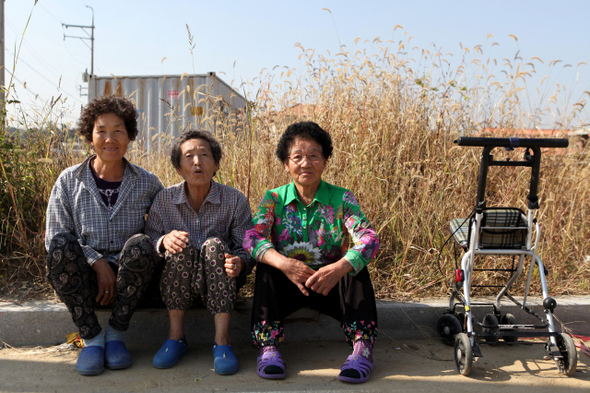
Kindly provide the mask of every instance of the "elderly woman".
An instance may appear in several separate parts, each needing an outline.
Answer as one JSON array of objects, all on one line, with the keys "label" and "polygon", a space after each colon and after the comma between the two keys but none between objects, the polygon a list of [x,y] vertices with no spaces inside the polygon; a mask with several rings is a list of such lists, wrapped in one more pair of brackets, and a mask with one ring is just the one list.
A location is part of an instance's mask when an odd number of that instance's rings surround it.
[{"label": "elderly woman", "polygon": [[[148,236],[144,234],[145,217],[156,195],[163,187],[155,175],[131,163],[124,158],[128,145],[137,137],[137,112],[129,99],[100,96],[83,108],[79,124],[80,133],[96,152],[81,163],[61,172],[52,190],[48,205],[46,220],[47,276],[51,284],[70,312],[85,346],[77,359],[76,370],[83,375],[96,375],[101,373],[105,366],[112,369],[122,369],[131,366],[131,358],[123,340],[136,306],[153,274],[155,262],[155,255]],[[113,307],[107,328],[103,331],[94,311],[96,304],[104,306],[112,303]]]},{"label": "elderly woman", "polygon": [[219,168],[222,152],[220,145],[208,131],[189,131],[179,137],[171,150],[171,162],[183,181],[160,192],[150,211],[147,224],[147,231],[158,254],[165,257],[165,264],[160,283],[161,296],[168,310],[170,326],[168,338],[152,360],[155,368],[171,368],[186,354],[188,348],[183,325],[184,315],[198,295],[213,316],[215,329],[215,341],[213,345],[214,369],[217,374],[235,374],[238,370],[238,361],[232,349],[229,331],[230,318],[237,292],[255,263],[248,253],[241,247],[246,230],[251,228],[251,210],[247,199],[240,191],[212,180]]},{"label": "elderly woman", "polygon": [[[252,319],[254,344],[260,349],[257,367],[257,374],[264,378],[284,378],[286,367],[277,348],[284,337],[283,319],[304,306],[336,318],[341,324],[347,341],[353,351],[344,364],[338,377],[342,381],[358,383],[367,381],[373,368],[372,350],[377,331],[377,317],[374,293],[366,266],[374,257],[378,249],[378,237],[361,211],[352,192],[322,181],[322,174],[333,151],[330,135],[313,122],[303,122],[290,125],[280,139],[276,154],[286,170],[291,176],[294,182],[267,192],[254,215],[254,227],[245,234],[244,246],[258,262],[257,266]],[[350,237],[355,245],[348,250]]]}]

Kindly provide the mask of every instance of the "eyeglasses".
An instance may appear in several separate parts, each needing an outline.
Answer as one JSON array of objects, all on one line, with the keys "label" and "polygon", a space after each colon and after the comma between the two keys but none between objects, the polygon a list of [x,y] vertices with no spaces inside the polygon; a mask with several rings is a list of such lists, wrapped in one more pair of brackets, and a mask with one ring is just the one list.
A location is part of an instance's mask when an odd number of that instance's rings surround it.
[{"label": "eyeglasses", "polygon": [[294,163],[298,165],[300,165],[303,161],[305,158],[309,162],[313,163],[317,163],[321,161],[322,160],[322,156],[316,153],[313,153],[308,155],[300,154],[295,154],[287,157]]}]

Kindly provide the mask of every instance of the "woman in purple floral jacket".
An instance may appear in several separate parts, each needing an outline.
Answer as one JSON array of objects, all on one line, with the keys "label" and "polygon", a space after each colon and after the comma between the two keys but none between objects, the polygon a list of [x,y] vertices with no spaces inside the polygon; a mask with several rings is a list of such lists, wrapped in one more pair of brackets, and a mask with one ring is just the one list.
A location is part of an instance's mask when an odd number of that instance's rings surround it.
[{"label": "woman in purple floral jacket", "polygon": [[[257,267],[252,321],[254,343],[260,350],[257,368],[258,376],[271,379],[284,378],[286,367],[277,348],[284,336],[282,323],[285,317],[303,307],[315,309],[340,321],[347,341],[353,351],[344,364],[338,377],[342,381],[358,383],[367,381],[373,368],[372,347],[377,334],[377,317],[374,292],[366,265],[377,255],[379,238],[362,212],[354,196],[350,191],[324,182],[321,177],[333,149],[330,135],[314,122],[301,122],[290,125],[279,141],[276,154],[294,181],[266,193],[253,218],[254,227],[245,233],[244,247],[259,262]],[[354,245],[349,248],[350,239]]]}]

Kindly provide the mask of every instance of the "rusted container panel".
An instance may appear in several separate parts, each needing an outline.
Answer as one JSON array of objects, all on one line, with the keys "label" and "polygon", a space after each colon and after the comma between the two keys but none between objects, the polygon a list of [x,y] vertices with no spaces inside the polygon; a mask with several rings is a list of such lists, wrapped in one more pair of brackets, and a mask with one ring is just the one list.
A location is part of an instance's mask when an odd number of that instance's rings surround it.
[{"label": "rusted container panel", "polygon": [[140,135],[137,140],[149,152],[158,151],[163,148],[167,150],[169,142],[188,129],[197,128],[213,131],[215,122],[211,121],[213,115],[237,115],[245,110],[246,100],[240,94],[211,72],[203,75],[132,76],[122,76],[94,77],[89,80],[89,99],[99,96],[109,95],[124,96],[131,98],[135,103],[139,112],[139,127]]}]

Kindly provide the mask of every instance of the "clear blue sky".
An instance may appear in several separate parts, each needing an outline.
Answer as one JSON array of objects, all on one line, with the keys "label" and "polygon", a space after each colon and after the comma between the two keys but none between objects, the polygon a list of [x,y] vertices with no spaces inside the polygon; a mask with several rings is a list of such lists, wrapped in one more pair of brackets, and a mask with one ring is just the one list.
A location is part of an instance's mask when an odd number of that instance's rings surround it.
[{"label": "clear blue sky", "polygon": [[[298,43],[319,53],[338,53],[339,43],[353,49],[355,37],[371,40],[376,37],[399,40],[412,35],[412,45],[425,49],[442,48],[442,52],[461,53],[460,44],[470,48],[486,42],[489,33],[497,44],[487,56],[513,59],[518,49],[522,58],[540,57],[546,64],[555,59],[574,66],[553,74],[553,82],[573,86],[575,78],[579,78],[575,93],[577,97],[590,90],[590,37],[587,26],[590,13],[590,1],[508,0],[485,1],[433,0],[367,0],[363,1],[337,0],[314,1],[210,0],[40,0],[33,8],[34,0],[5,0],[6,69],[11,71],[15,50],[24,31],[24,40],[14,75],[17,96],[27,113],[43,113],[51,98],[61,94],[68,99],[66,109],[60,110],[65,120],[75,119],[87,98],[79,95],[78,86],[84,86],[81,73],[90,68],[90,42],[72,38],[63,39],[63,34],[84,36],[82,29],[64,29],[61,24],[90,25],[92,12],[86,5],[94,8],[95,31],[94,74],[99,75],[166,75],[215,71],[223,80],[236,86],[245,81],[253,81],[263,68],[271,69],[275,66],[299,67],[301,50],[293,46]],[[194,36],[195,50],[191,57],[186,24]],[[24,27],[32,10],[32,16],[26,32]],[[587,62],[589,66],[576,68],[579,62]],[[396,25],[404,26],[402,30],[393,31]]]}]

